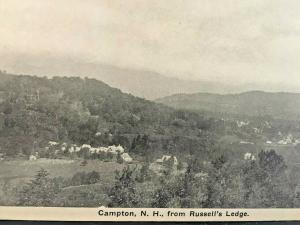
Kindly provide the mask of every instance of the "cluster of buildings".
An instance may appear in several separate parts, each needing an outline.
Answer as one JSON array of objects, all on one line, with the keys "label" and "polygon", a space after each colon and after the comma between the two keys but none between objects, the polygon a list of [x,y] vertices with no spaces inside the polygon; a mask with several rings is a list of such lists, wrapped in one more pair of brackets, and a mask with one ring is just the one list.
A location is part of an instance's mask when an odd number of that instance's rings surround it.
[{"label": "cluster of buildings", "polygon": [[[267,141],[266,142],[267,145],[277,144],[280,145],[296,145],[300,144],[300,140],[295,138],[294,137],[292,134],[288,134],[288,135],[283,137],[279,140],[274,142],[269,140]],[[278,136],[282,136],[281,132],[279,132]]]},{"label": "cluster of buildings", "polygon": [[[120,145],[116,146],[117,145],[113,145],[106,147],[92,147],[92,146],[88,144],[84,144],[80,146],[78,146],[75,144],[60,143],[52,141],[49,141],[48,144],[49,145],[45,147],[45,150],[54,154],[54,155],[65,154],[82,156],[83,155],[88,156],[91,158],[96,158],[101,155],[102,160],[103,159],[107,158],[108,159],[113,159],[119,157],[123,162],[130,163],[133,161],[132,157],[127,153],[125,153],[125,149]],[[35,160],[38,158],[38,154],[37,154],[29,156],[29,160]]]}]

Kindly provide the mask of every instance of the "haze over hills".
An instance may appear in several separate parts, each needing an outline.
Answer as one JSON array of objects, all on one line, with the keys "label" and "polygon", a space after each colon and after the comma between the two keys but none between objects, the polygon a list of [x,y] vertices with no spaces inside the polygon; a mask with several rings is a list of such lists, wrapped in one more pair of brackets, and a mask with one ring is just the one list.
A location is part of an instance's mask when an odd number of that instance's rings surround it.
[{"label": "haze over hills", "polygon": [[244,115],[253,116],[263,116],[268,115],[275,118],[286,119],[300,119],[300,94],[296,93],[286,93],[284,92],[272,93],[260,91],[252,91],[239,94],[229,94],[225,95],[204,93],[190,94],[178,94],[158,99],[156,101],[177,109],[186,109],[200,111],[208,111],[216,113],[223,113]]},{"label": "haze over hills", "polygon": [[73,58],[53,56],[47,54],[43,55],[14,54],[1,54],[0,68],[17,74],[33,74],[39,76],[75,76],[95,78],[104,82],[111,86],[119,89],[126,93],[130,93],[136,96],[152,100],[180,93],[194,93],[203,92],[223,94],[232,93],[236,93],[253,90],[278,91],[286,91],[297,92],[300,88],[295,85],[293,88],[290,84],[264,83],[245,83],[241,84],[239,81],[233,82],[223,82],[204,80],[186,80],[173,77],[167,76],[151,71],[123,68],[99,63],[78,61]]}]

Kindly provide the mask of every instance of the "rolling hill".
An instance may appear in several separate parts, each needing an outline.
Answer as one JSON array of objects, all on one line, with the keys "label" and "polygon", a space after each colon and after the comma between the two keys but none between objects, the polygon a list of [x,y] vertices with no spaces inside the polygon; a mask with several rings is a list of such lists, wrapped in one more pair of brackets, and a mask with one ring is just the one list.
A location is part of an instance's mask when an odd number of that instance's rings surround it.
[{"label": "rolling hill", "polygon": [[281,83],[279,84],[270,82],[264,83],[254,83],[224,82],[206,80],[202,79],[198,80],[179,79],[169,74],[164,75],[156,72],[133,68],[124,68],[97,62],[92,62],[75,59],[70,57],[53,55],[47,53],[35,55],[16,53],[4,54],[0,52],[0,59],[1,57],[0,68],[19,74],[28,74],[40,76],[67,76],[71,75],[75,76],[92,78],[100,80],[113,87],[117,88],[126,93],[130,93],[136,96],[152,100],[180,93],[196,93],[203,92],[223,94],[242,92],[252,90],[263,90],[272,91],[285,90],[293,92],[300,90],[298,86],[291,87],[291,85]]},{"label": "rolling hill", "polygon": [[121,144],[129,150],[142,154],[159,152],[182,151],[183,145],[194,143],[188,151],[199,150],[203,139],[207,140],[207,134],[210,125],[207,120],[198,114],[175,110],[169,107],[124,93],[117,89],[95,79],[74,77],[55,77],[51,78],[8,74],[1,72],[0,77],[0,152],[13,156],[17,154],[29,155],[35,149],[41,148],[50,140],[61,142],[102,146],[113,144]]},{"label": "rolling hill", "polygon": [[216,82],[183,80],[162,75],[156,72],[151,71],[117,67],[115,66],[105,64],[90,62],[84,62],[73,59],[61,57],[45,55],[17,55],[13,54],[9,55],[0,55],[3,60],[0,63],[0,67],[9,71],[13,71],[18,74],[22,73],[43,76],[66,76],[70,75],[93,78],[100,80],[111,86],[119,89],[126,93],[130,93],[136,96],[152,100],[177,93],[193,93],[203,91],[222,93],[237,89],[236,87],[228,86]]},{"label": "rolling hill", "polygon": [[282,92],[274,93],[258,91],[252,91],[239,94],[229,94],[225,95],[204,93],[188,94],[178,94],[158,99],[155,101],[177,109],[186,109],[196,111],[206,111],[214,113],[243,115],[252,116],[270,116],[281,119],[300,119],[300,94],[292,93],[286,93]]}]

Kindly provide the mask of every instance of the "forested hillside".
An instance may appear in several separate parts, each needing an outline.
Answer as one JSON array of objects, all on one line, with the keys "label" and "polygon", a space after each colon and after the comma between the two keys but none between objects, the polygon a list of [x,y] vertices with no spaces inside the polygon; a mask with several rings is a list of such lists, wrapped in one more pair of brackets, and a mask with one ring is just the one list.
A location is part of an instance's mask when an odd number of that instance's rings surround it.
[{"label": "forested hillside", "polygon": [[2,72],[0,82],[0,136],[1,152],[11,156],[22,154],[28,155],[37,150],[44,147],[46,142],[53,141],[101,146],[101,145],[120,144],[137,153],[143,155],[155,152],[178,152],[187,151],[183,146],[187,144],[191,147],[189,151],[197,151],[201,148],[205,148],[205,142],[209,141],[211,122],[198,114],[179,110],[174,110],[165,106],[126,94],[117,89],[111,87],[100,81],[94,79],[70,77],[55,77],[51,79],[24,75],[10,75]]}]

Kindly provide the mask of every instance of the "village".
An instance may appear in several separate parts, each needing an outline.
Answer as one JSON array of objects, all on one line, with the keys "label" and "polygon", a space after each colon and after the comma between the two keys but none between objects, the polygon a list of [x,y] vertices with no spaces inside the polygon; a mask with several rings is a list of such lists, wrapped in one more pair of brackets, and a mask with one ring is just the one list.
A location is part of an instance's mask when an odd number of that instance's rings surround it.
[{"label": "village", "polygon": [[[131,157],[128,152],[126,152],[123,146],[119,145],[113,145],[105,147],[93,147],[88,144],[84,144],[80,146],[74,144],[60,143],[53,141],[49,141],[48,144],[44,149],[44,153],[35,152],[34,154],[31,154],[28,158],[29,161],[37,161],[40,159],[50,158],[51,159],[67,159],[65,158],[74,159],[78,159],[82,158],[85,160],[101,160],[105,162],[117,162],[123,164],[137,164],[138,162]],[[159,175],[168,168],[175,172],[184,172],[187,166],[187,163],[182,163],[182,168],[178,168],[179,162],[176,156],[170,155],[162,155],[162,157],[157,159],[150,163],[149,169],[158,175]],[[3,161],[3,155],[2,158]]]}]

